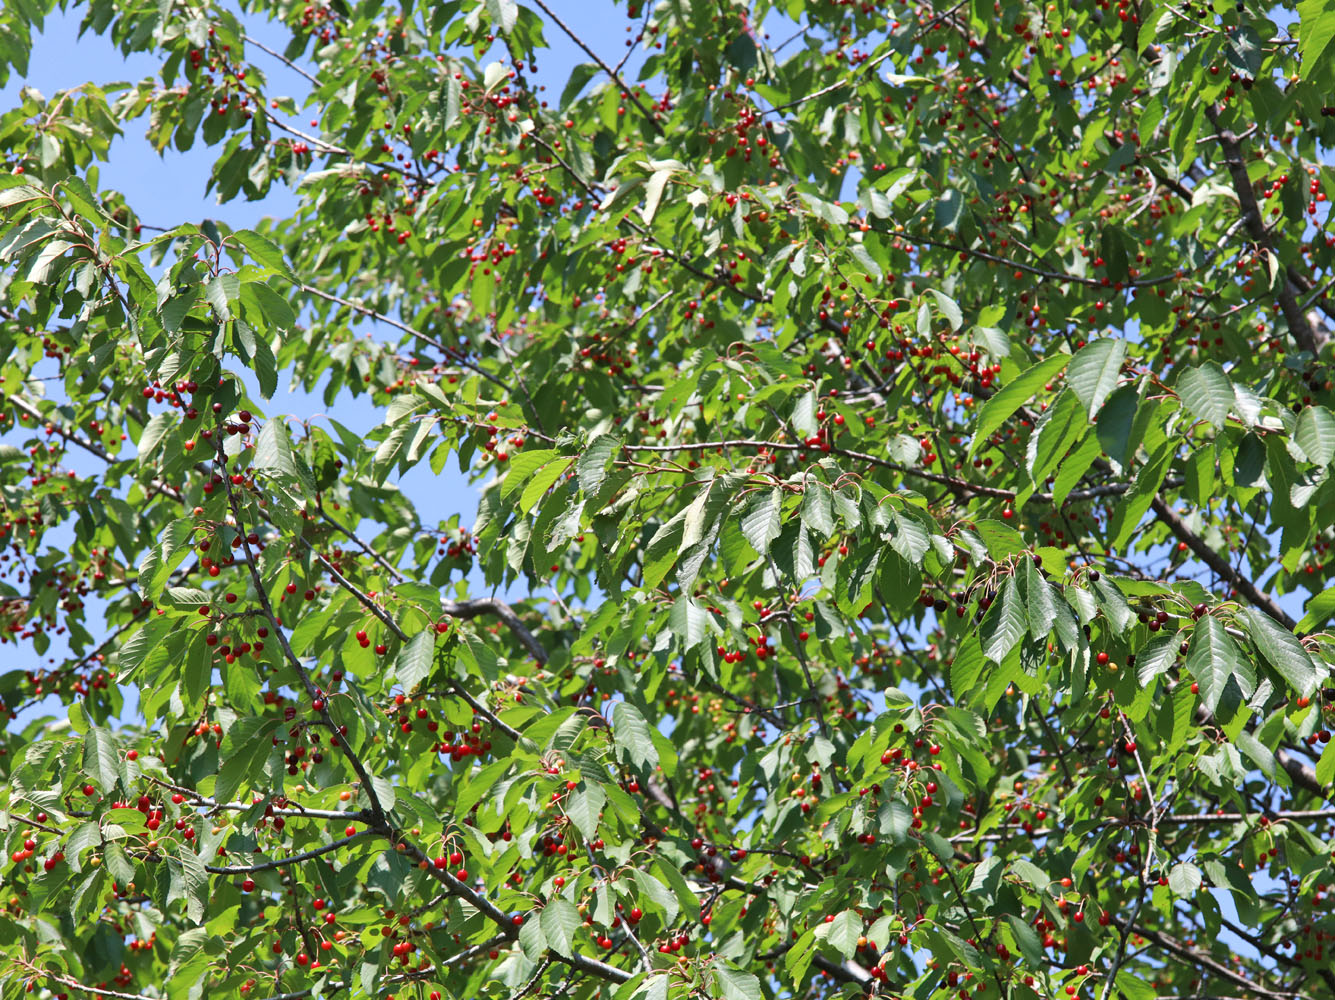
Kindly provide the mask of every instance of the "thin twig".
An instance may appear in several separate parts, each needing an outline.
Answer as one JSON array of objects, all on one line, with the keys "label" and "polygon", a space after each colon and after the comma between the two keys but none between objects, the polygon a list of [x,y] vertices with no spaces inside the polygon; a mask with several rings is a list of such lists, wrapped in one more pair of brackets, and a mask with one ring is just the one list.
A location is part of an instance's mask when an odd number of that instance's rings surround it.
[{"label": "thin twig", "polygon": [[209,873],[225,875],[246,874],[281,868],[330,853],[355,841],[377,832],[368,828],[325,845],[284,858],[243,866],[204,866]]}]

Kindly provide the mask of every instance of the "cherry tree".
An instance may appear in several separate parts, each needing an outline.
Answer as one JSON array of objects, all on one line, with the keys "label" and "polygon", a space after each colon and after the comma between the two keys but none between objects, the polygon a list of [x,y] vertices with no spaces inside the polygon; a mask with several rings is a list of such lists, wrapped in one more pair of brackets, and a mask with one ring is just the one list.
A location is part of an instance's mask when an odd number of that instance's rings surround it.
[{"label": "cherry tree", "polygon": [[[595,0],[604,30],[589,38],[557,0],[92,2],[70,5],[86,30],[158,67],[139,82],[95,81],[47,96],[25,88],[0,119],[0,590],[3,594],[0,997],[190,998],[980,998],[1335,997],[1335,750],[1331,749],[1335,396],[1332,385],[1335,4],[1117,1]],[[164,215],[101,181],[119,136],[159,151],[209,149],[211,196],[275,209],[250,228]],[[13,0],[0,13],[0,79],[22,77],[52,0]],[[460,482],[468,509],[440,517],[439,498]],[[551,75],[552,44],[579,54],[572,72]],[[329,415],[292,414],[289,383]]]}]

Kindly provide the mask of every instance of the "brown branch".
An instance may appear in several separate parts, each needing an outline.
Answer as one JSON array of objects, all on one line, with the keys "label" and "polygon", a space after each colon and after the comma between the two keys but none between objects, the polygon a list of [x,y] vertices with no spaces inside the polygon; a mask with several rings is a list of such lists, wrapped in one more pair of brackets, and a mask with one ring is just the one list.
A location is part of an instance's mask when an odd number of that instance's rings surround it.
[{"label": "brown branch", "polygon": [[388,820],[369,773],[347,739],[342,736],[330,713],[327,700],[319,697],[319,691],[299,658],[295,654],[276,614],[247,539],[239,501],[231,481],[231,476],[227,468],[222,438],[219,437],[216,459],[247,566],[261,606],[273,629],[284,656],[297,674],[308,698],[313,703],[319,698],[321,704],[318,713],[323,723],[333,735],[333,744],[341,749],[359,780],[370,804],[373,824],[378,827],[388,827]]},{"label": "brown branch", "polygon": [[248,35],[243,35],[242,39],[245,44],[252,45],[276,59],[317,87],[321,85],[319,80],[294,62],[285,56]]},{"label": "brown branch", "polygon": [[235,866],[204,866],[209,873],[225,875],[246,874],[281,868],[330,853],[376,831],[367,829],[341,838],[326,845],[287,857],[258,863],[253,865]]},{"label": "brown branch", "polygon": [[1246,821],[1259,818],[1265,818],[1272,822],[1281,821],[1302,821],[1335,818],[1335,809],[1323,810],[1288,810],[1271,813],[1209,813],[1166,815],[1159,818],[1159,825],[1177,824],[1188,825]]},{"label": "brown branch", "polygon": [[[1050,280],[1103,289],[1115,290],[1102,279],[1080,276],[1064,272],[1052,271],[975,248],[936,240],[923,236],[917,236],[907,232],[893,232],[885,228],[873,225],[874,230],[915,243],[919,243],[968,255],[994,263],[1005,265]],[[1151,278],[1125,280],[1120,284],[1123,289],[1155,286],[1179,280],[1179,276],[1175,273]]]},{"label": "brown branch", "polygon": [[1157,516],[1179,540],[1185,543],[1196,556],[1236,591],[1287,629],[1292,630],[1296,623],[1269,595],[1262,593],[1250,579],[1233,568],[1229,562],[1217,553],[1179,517],[1160,496],[1156,495],[1151,502],[1151,506]]},{"label": "brown branch", "polygon": [[[1002,500],[1015,500],[1018,491],[995,488],[893,462],[876,455],[831,445],[828,452],[821,453],[846,457],[944,486],[964,498],[972,495],[990,497]],[[623,444],[622,449],[628,452],[670,453],[707,451],[722,448],[744,448],[791,452],[812,451],[815,446],[789,442],[769,441],[754,439],[727,439],[666,445],[645,445]],[[1068,503],[1124,494],[1133,484],[1117,482],[1099,485],[1082,490],[1073,490],[1064,498]],[[1052,493],[1032,493],[1030,499],[1050,503],[1055,501]]]},{"label": "brown branch", "polygon": [[317,510],[321,518],[349,539],[365,554],[369,556],[378,563],[399,582],[404,582],[406,578],[386,557],[326,512],[321,498],[317,495]]},{"label": "brown branch", "polygon": [[143,994],[118,991],[83,983],[69,976],[55,972],[43,970],[23,958],[10,959],[14,965],[27,970],[35,977],[51,982],[57,983],[70,989],[96,996],[110,997],[119,1000],[158,1000]]},{"label": "brown branch", "polygon": [[1216,961],[1206,953],[1190,947],[1166,934],[1136,924],[1133,929],[1136,934],[1187,961],[1233,983],[1262,996],[1280,998],[1302,996],[1299,992],[1273,990],[1255,983],[1226,966]]},{"label": "brown branch", "polygon": [[1335,791],[1322,785],[1318,779],[1314,769],[1307,765],[1287,751],[1281,748],[1276,753],[1277,761],[1289,776],[1294,784],[1324,799],[1330,800],[1335,797]]},{"label": "brown branch", "polygon": [[523,623],[510,605],[496,597],[487,597],[458,602],[454,601],[442,601],[442,610],[446,615],[466,620],[492,613],[503,622],[540,665],[546,663],[549,658],[545,650],[533,634]]},{"label": "brown branch", "polygon": [[[1278,255],[1256,198],[1239,143],[1239,137],[1232,131],[1221,126],[1218,109],[1212,104],[1207,104],[1205,114],[1215,128],[1225,164],[1229,172],[1245,225],[1255,242],[1278,260]],[[1282,283],[1275,293],[1275,297],[1292,335],[1301,349],[1315,356],[1319,355],[1321,346],[1297,299],[1298,290],[1286,272]]]},{"label": "brown branch", "polygon": [[[189,797],[194,805],[206,807],[207,812],[218,810],[243,811],[251,809],[255,803],[220,803],[213,799],[202,795],[191,788],[163,780],[150,773],[142,776],[152,784]],[[370,815],[364,810],[347,811],[314,809],[307,809],[295,804],[289,804],[288,808],[274,808],[274,815],[309,818],[349,820],[366,822]]]},{"label": "brown branch", "polygon": [[[442,603],[443,612],[467,619],[487,612],[498,614],[531,651],[536,648],[538,658],[544,663],[547,659],[541,647],[508,605],[496,598],[484,598],[473,601],[459,602],[447,601]],[[312,553],[338,585],[350,593],[394,634],[403,643],[409,638],[392,616],[377,604],[368,594],[345,577],[305,538],[301,537],[301,541]],[[519,732],[501,720],[489,709],[477,700],[459,682],[451,681],[452,690],[492,725],[516,742],[522,737]]]},{"label": "brown branch", "polygon": [[534,0],[535,5],[541,10],[618,85],[625,96],[630,100],[656,133],[662,134],[662,127],[648,110],[642,106],[631,88],[627,86],[615,70],[605,62],[569,27],[541,0]]},{"label": "brown branch", "polygon": [[332,293],[327,292],[310,285],[303,284],[299,286],[302,291],[342,306],[369,318],[406,333],[436,349],[459,365],[472,371],[500,387],[509,393],[511,388],[501,379],[468,360],[462,352],[390,316]]}]

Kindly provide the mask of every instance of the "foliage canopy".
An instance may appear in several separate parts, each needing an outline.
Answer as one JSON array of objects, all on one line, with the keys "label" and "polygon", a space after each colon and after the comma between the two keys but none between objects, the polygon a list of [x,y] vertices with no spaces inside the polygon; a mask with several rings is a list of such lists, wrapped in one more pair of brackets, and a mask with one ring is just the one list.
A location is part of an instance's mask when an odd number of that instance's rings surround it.
[{"label": "foliage canopy", "polygon": [[[1331,330],[1335,3],[939,2],[670,0],[605,7],[629,32],[625,59],[579,36],[547,1],[91,3],[81,5],[86,29],[161,60],[153,78],[22,97],[0,117],[0,335],[4,654],[1,830],[0,995],[147,997],[806,997],[1333,997],[1331,636],[1335,434]],[[290,188],[298,207],[251,229],[160,217],[99,182],[113,138],[145,126],[156,150],[213,149],[212,191],[224,202]],[[398,479],[419,464],[477,485],[477,518],[425,519]],[[51,0],[11,0],[0,15],[0,77],[22,72]],[[564,81],[542,75],[547,40],[563,35],[588,56]],[[334,418],[286,419],[282,381],[323,399]],[[373,400],[379,424],[363,435],[337,417],[352,396]],[[310,89],[296,100],[271,91],[267,75],[297,69]]]}]

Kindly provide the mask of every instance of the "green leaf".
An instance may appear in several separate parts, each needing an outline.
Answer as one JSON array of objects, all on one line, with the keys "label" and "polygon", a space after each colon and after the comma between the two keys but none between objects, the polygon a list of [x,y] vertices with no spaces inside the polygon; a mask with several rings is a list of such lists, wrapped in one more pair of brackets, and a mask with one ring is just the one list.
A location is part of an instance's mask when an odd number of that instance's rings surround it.
[{"label": "green leaf", "polygon": [[213,795],[219,802],[231,802],[241,788],[248,784],[262,780],[262,766],[273,749],[272,741],[273,733],[279,726],[275,719],[248,729],[250,736],[243,735],[241,724],[248,720],[242,720],[227,734],[232,746],[224,746],[225,756],[222,761],[215,781]]},{"label": "green leaf", "polygon": [[1202,874],[1200,869],[1193,864],[1184,861],[1176,863],[1169,871],[1169,887],[1173,894],[1180,897],[1192,896],[1202,883]]},{"label": "green leaf", "polygon": [[1148,642],[1136,652],[1136,663],[1137,677],[1140,685],[1145,688],[1158,676],[1166,672],[1173,664],[1177,655],[1181,640],[1178,634],[1162,631],[1153,635]]},{"label": "green leaf", "polygon": [[804,437],[809,437],[817,433],[818,427],[816,419],[817,405],[814,391],[808,391],[797,398],[792,411],[792,423],[795,430]]},{"label": "green leaf", "polygon": [[502,33],[509,34],[513,29],[516,23],[518,15],[518,5],[515,0],[486,0],[486,6],[489,18],[493,25]]},{"label": "green leaf", "polygon": [[1126,468],[1140,443],[1133,434],[1139,401],[1139,393],[1135,385],[1124,385],[1113,391],[1107,398],[1097,417],[1096,431],[1101,448],[1120,468]]},{"label": "green leaf", "polygon": [[808,482],[804,492],[801,516],[803,523],[821,537],[830,538],[836,530],[833,512],[831,492],[824,484],[816,482]]},{"label": "green leaf", "polygon": [[1273,752],[1267,747],[1252,733],[1244,729],[1238,733],[1235,741],[1237,746],[1257,767],[1260,772],[1272,781],[1277,780],[1278,762]]},{"label": "green leaf", "polygon": [[906,838],[913,821],[912,810],[904,802],[897,800],[890,800],[882,803],[878,813],[879,831],[896,843],[902,843]]},{"label": "green leaf", "polygon": [[713,968],[715,986],[723,1000],[763,1000],[763,994],[759,979],[755,976],[732,967],[721,959],[716,959]]},{"label": "green leaf", "polygon": [[825,940],[845,958],[850,958],[856,950],[858,939],[861,935],[863,924],[861,917],[853,910],[844,910],[835,915],[834,920],[828,923],[828,930]]},{"label": "green leaf", "polygon": [[118,756],[113,738],[107,730],[94,725],[87,732],[83,740],[84,757],[83,762],[84,772],[90,776],[93,782],[104,796],[112,793],[118,781]]},{"label": "green leaf", "polygon": [[558,954],[566,958],[572,957],[575,937],[582,923],[578,912],[570,902],[559,896],[551,898],[542,909],[539,916],[542,933],[549,947]]},{"label": "green leaf", "polygon": [[558,103],[559,108],[567,108],[588,82],[601,72],[601,68],[595,63],[586,62],[575,65],[571,71]]},{"label": "green leaf", "polygon": [[1035,638],[1044,638],[1048,635],[1057,616],[1057,598],[1054,594],[1051,585],[1045,581],[1031,559],[1024,559],[1021,564],[1018,573],[1021,591],[1021,597],[1028,621],[1028,630]]},{"label": "green leaf", "polygon": [[650,726],[638,708],[626,701],[620,701],[615,704],[612,711],[614,742],[635,765],[641,768],[658,764],[658,754],[650,732]]},{"label": "green leaf", "polygon": [[1115,982],[1118,990],[1126,1000],[1156,1000],[1158,992],[1153,983],[1135,973],[1122,969],[1117,972]]},{"label": "green leaf", "polygon": [[1033,967],[1042,966],[1043,960],[1042,943],[1035,930],[1026,922],[1013,914],[1007,914],[1007,922],[1018,947],[1025,961]]},{"label": "green leaf", "polygon": [[248,229],[233,232],[232,238],[236,239],[244,248],[249,256],[258,263],[279,275],[294,285],[301,285],[297,275],[286,261],[281,249],[267,237]]},{"label": "green leaf", "polygon": [[101,828],[98,822],[93,819],[80,824],[68,838],[64,844],[63,849],[74,871],[78,872],[82,871],[82,855],[85,851],[102,843]]},{"label": "green leaf", "polygon": [[777,489],[758,492],[740,522],[742,534],[756,551],[763,556],[769,551],[770,543],[779,536],[781,529],[780,502],[782,493]]},{"label": "green leaf", "polygon": [[1311,405],[1305,407],[1299,415],[1294,432],[1294,439],[1309,461],[1320,466],[1328,466],[1335,455],[1335,416],[1323,406]]},{"label": "green leaf", "polygon": [[1219,429],[1223,428],[1235,397],[1232,382],[1217,362],[1209,361],[1197,367],[1185,369],[1179,378],[1176,387],[1179,397],[1183,403],[1194,415]]},{"label": "green leaf", "polygon": [[581,491],[587,496],[591,498],[596,496],[605,480],[609,463],[620,447],[620,441],[615,437],[603,434],[594,438],[576,461],[577,477]]},{"label": "green leaf", "polygon": [[1319,672],[1310,655],[1293,633],[1253,606],[1242,608],[1242,616],[1246,621],[1248,634],[1262,656],[1301,697],[1311,697],[1325,672]]},{"label": "green leaf", "polygon": [[1178,441],[1170,439],[1163,443],[1145,465],[1141,466],[1130,488],[1118,503],[1108,530],[1110,548],[1120,548],[1125,545],[1139,526],[1143,517],[1150,508],[1172,462]]},{"label": "green leaf", "polygon": [[569,459],[562,457],[547,463],[529,480],[520,497],[518,508],[522,513],[528,513],[541,499],[546,493],[566,472],[570,467],[571,463]]},{"label": "green leaf", "polygon": [[709,627],[710,619],[709,612],[688,595],[683,593],[678,596],[672,607],[669,617],[669,625],[673,633],[681,639],[683,650],[690,650],[704,642],[710,633]]},{"label": "green leaf", "polygon": [[971,633],[957,651],[950,669],[950,686],[957,699],[964,700],[976,689],[978,681],[986,664],[978,637]]},{"label": "green leaf", "polygon": [[272,418],[266,421],[257,438],[251,464],[251,468],[257,471],[267,471],[295,478],[300,476],[286,423],[280,418]]},{"label": "green leaf", "polygon": [[670,169],[660,169],[653,172],[645,185],[645,202],[641,210],[641,217],[645,225],[650,225],[656,213],[667,183],[674,171]]},{"label": "green leaf", "polygon": [[1011,381],[983,404],[979,410],[969,453],[974,454],[982,443],[1047,383],[1066,367],[1070,360],[1070,355],[1056,354],[1036,364]]},{"label": "green leaf", "polygon": [[174,422],[170,413],[163,412],[154,415],[148,422],[140,436],[137,446],[139,462],[142,464],[154,458],[159,447],[172,427]]},{"label": "green leaf", "polygon": [[1335,35],[1335,0],[1298,0],[1296,8],[1300,18],[1298,34],[1298,51],[1304,76],[1313,76],[1322,64],[1325,53]]},{"label": "green leaf", "polygon": [[1103,338],[1089,343],[1072,356],[1066,374],[1067,384],[1084,406],[1088,418],[1093,420],[1111,393],[1117,388],[1120,372],[1126,356],[1126,341],[1120,338]]},{"label": "green leaf", "polygon": [[31,185],[23,184],[0,190],[0,209],[7,209],[26,202],[41,199],[47,197],[46,193],[40,189]]},{"label": "green leaf", "polygon": [[205,298],[213,308],[218,321],[225,322],[232,318],[230,303],[238,298],[240,290],[240,282],[236,275],[231,273],[226,273],[213,276],[204,282]]},{"label": "green leaf", "polygon": [[209,878],[203,862],[188,845],[180,849],[180,853],[169,860],[174,887],[179,877],[179,885],[187,906],[187,917],[196,924],[201,923],[206,913],[209,893]]},{"label": "green leaf", "polygon": [[958,190],[953,188],[944,192],[942,196],[936,201],[934,212],[934,227],[938,230],[956,232],[964,212],[964,195]]},{"label": "green leaf", "polygon": [[1115,581],[1104,573],[1096,580],[1092,581],[1091,585],[1098,607],[1110,624],[1115,633],[1124,634],[1133,626],[1136,617]]},{"label": "green leaf", "polygon": [[508,501],[525,486],[529,479],[551,462],[559,457],[559,453],[551,449],[524,449],[510,456],[508,460],[508,470],[502,483],[501,498]]},{"label": "green leaf", "polygon": [[1046,894],[1049,887],[1054,880],[1041,868],[1029,860],[1022,858],[1016,858],[1011,861],[1008,867],[1010,873],[1015,875],[1040,894]]},{"label": "green leaf", "polygon": [[543,931],[541,917],[530,914],[520,927],[518,938],[520,947],[526,958],[531,962],[537,963],[545,957],[548,950],[548,943]]},{"label": "green leaf", "polygon": [[1305,606],[1305,614],[1303,618],[1298,624],[1295,631],[1301,633],[1309,632],[1321,625],[1335,612],[1335,585],[1313,596]]},{"label": "green leaf", "polygon": [[1036,486],[1042,484],[1059,463],[1063,465],[1068,451],[1089,429],[1088,419],[1072,391],[1063,390],[1037,421],[1034,432],[1030,434],[1026,449],[1026,463],[1031,479]]},{"label": "green leaf", "polygon": [[606,802],[606,795],[601,786],[585,781],[569,797],[566,804],[566,814],[586,839],[591,839],[595,836],[598,826],[600,813]]},{"label": "green leaf", "polygon": [[1007,577],[1001,589],[984,618],[980,631],[983,654],[995,663],[1001,663],[1026,633],[1027,626],[1025,609],[1018,593],[1013,577]]},{"label": "green leaf", "polygon": [[1318,783],[1324,788],[1329,788],[1335,780],[1335,740],[1326,745],[1315,767],[1315,773]]},{"label": "green leaf", "polygon": [[954,331],[958,331],[963,323],[963,317],[960,308],[954,299],[934,287],[928,290],[936,300],[940,313],[945,317]]},{"label": "green leaf", "polygon": [[1233,685],[1241,698],[1250,697],[1255,688],[1255,673],[1250,661],[1242,652],[1218,620],[1211,616],[1206,616],[1198,621],[1194,628],[1185,663],[1186,668],[1197,681],[1203,704],[1211,712],[1215,711],[1229,686]]},{"label": "green leaf", "polygon": [[411,693],[429,673],[433,662],[436,633],[434,626],[430,626],[422,630],[407,643],[399,653],[396,663],[396,675],[399,683],[405,693]]},{"label": "green leaf", "polygon": [[665,922],[670,925],[680,911],[680,905],[676,894],[662,882],[647,871],[635,871],[635,883],[653,908],[660,910],[664,913]]},{"label": "green leaf", "polygon": [[662,581],[674,564],[681,549],[681,541],[684,535],[685,521],[690,509],[683,509],[659,527],[643,551],[643,585],[650,588],[657,587]]}]

